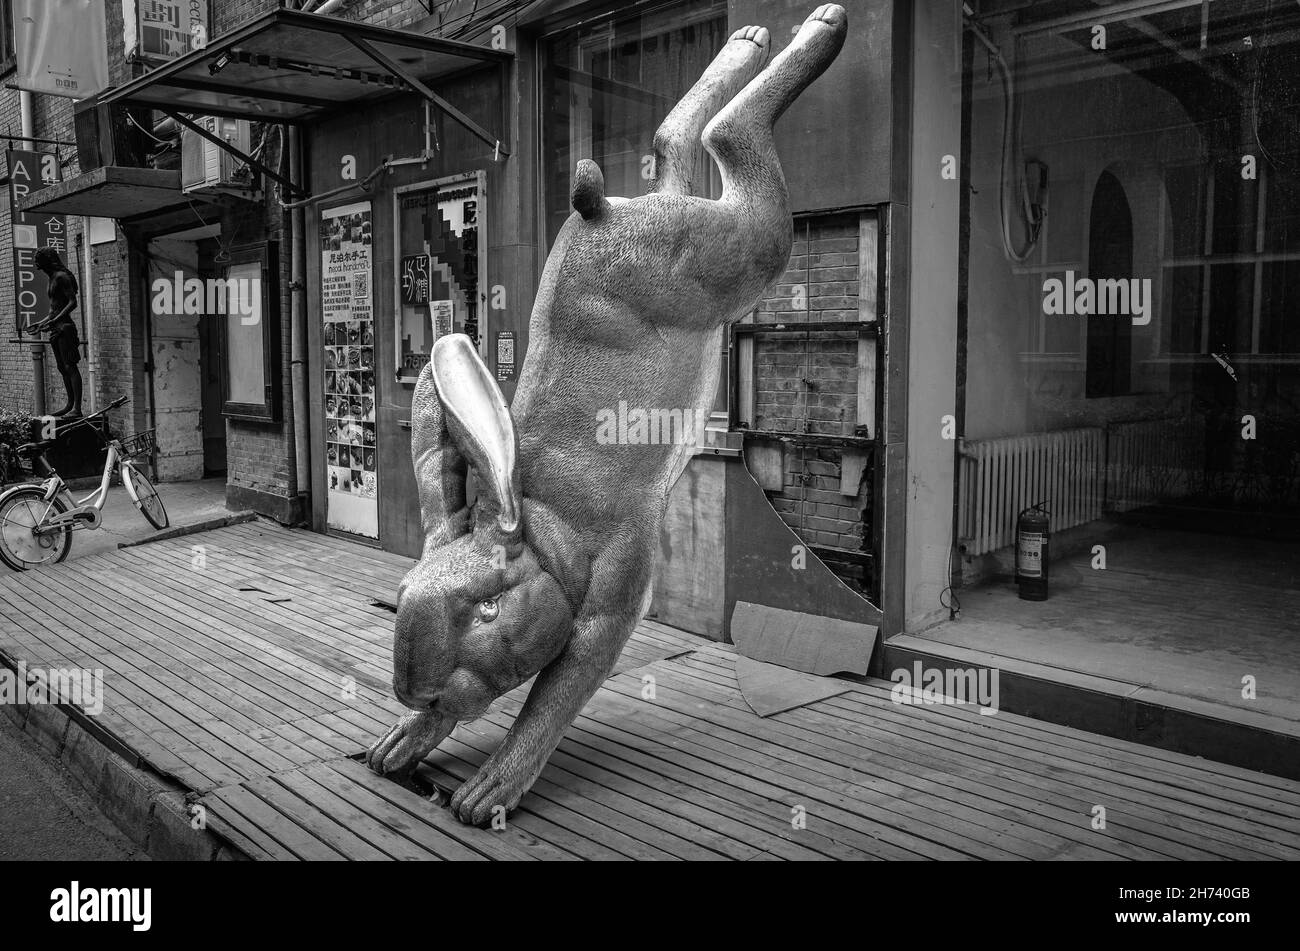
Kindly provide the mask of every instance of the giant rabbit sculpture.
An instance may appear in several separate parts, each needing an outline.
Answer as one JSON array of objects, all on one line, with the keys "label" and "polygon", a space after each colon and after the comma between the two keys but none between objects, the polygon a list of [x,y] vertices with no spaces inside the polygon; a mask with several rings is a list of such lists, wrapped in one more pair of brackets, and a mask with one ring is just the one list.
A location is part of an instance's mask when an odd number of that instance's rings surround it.
[{"label": "giant rabbit sculpture", "polygon": [[[682,410],[684,420],[706,414],[717,386],[721,337],[726,326],[751,310],[787,265],[793,230],[786,186],[773,141],[774,121],[837,56],[847,32],[846,11],[834,4],[819,6],[767,69],[769,31],[753,26],[738,30],[658,130],[654,141],[656,177],[648,194],[634,199],[606,198],[600,169],[588,159],[578,162],[570,217],[548,258],[531,318],[530,341],[512,412],[466,336],[439,338],[415,389],[412,410],[412,449],[426,542],[420,560],[401,583],[394,643],[394,691],[410,711],[368,752],[367,763],[379,773],[408,773],[461,722],[480,717],[495,699],[537,674],[522,710],[494,754],[453,795],[450,808],[465,822],[482,824],[500,807],[511,810],[537,778],[564,732],[609,674],[649,601],[652,567],[669,492],[694,451],[686,439],[648,446],[596,438],[599,414],[619,405]],[[720,167],[724,191],[717,201],[691,196],[692,153],[700,139]],[[479,498],[471,509],[466,502],[467,465],[474,467]]]}]

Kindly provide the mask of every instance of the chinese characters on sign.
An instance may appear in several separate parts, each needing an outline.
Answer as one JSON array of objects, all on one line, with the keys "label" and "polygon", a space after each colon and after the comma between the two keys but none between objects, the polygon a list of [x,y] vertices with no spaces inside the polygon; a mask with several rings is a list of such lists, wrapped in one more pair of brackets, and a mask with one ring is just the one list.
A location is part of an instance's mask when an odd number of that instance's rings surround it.
[{"label": "chinese characters on sign", "polygon": [[325,393],[327,520],[329,527],[371,538],[378,538],[378,521],[375,352],[375,334],[372,307],[372,219],[369,201],[322,211],[320,234]]},{"label": "chinese characters on sign", "polygon": [[453,302],[448,300],[430,301],[429,306],[431,325],[434,339],[453,333],[454,309]]},{"label": "chinese characters on sign", "polygon": [[157,61],[170,61],[207,45],[209,17],[207,0],[126,0],[123,6],[127,42],[126,55]]},{"label": "chinese characters on sign", "polygon": [[7,151],[12,224],[16,327],[20,338],[26,325],[43,319],[48,315],[47,278],[34,264],[36,250],[46,247],[56,250],[66,259],[67,246],[66,219],[63,215],[39,214],[22,214],[17,211],[17,203],[23,198],[59,180],[59,164],[56,154],[12,149]]},{"label": "chinese characters on sign", "polygon": [[427,253],[403,257],[401,264],[401,282],[402,304],[416,306],[429,302],[430,274],[430,260]]}]

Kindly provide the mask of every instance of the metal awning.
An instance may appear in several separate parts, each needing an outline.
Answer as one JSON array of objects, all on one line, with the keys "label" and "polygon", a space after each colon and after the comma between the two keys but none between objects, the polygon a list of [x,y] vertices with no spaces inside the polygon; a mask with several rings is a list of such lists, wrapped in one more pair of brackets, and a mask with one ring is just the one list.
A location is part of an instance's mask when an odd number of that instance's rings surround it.
[{"label": "metal awning", "polygon": [[277,9],[146,75],[105,95],[101,101],[157,109],[166,112],[226,116],[264,122],[309,123],[399,92],[415,92],[504,154],[509,154],[501,135],[485,130],[429,88],[428,83],[473,68],[496,67],[504,72],[514,54],[475,45],[286,9]]},{"label": "metal awning", "polygon": [[97,168],[67,180],[51,184],[34,192],[18,202],[17,210],[23,213],[68,214],[110,218],[126,222],[187,207],[207,208],[209,202],[200,195],[188,196],[181,191],[180,171],[128,167],[106,166]]}]

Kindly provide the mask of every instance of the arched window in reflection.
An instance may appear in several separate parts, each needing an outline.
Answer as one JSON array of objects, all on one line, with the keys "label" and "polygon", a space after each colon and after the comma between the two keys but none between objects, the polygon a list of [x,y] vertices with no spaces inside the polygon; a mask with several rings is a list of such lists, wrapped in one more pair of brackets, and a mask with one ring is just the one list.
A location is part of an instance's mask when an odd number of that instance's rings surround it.
[{"label": "arched window in reflection", "polygon": [[[1088,276],[1094,283],[1106,279],[1128,280],[1132,278],[1133,242],[1133,223],[1129,204],[1123,187],[1112,173],[1103,171],[1094,190],[1089,221]],[[1094,315],[1087,317],[1086,397],[1091,398],[1127,395],[1131,390],[1131,353],[1132,322],[1128,315]]]}]

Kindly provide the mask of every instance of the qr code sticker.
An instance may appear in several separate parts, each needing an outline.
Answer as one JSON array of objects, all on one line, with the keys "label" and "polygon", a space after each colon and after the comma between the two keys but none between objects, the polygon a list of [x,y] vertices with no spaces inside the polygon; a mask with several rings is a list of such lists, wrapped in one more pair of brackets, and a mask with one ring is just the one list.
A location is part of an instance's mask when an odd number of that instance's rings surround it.
[{"label": "qr code sticker", "polygon": [[353,279],[353,287],[354,297],[359,298],[364,298],[369,296],[369,274],[363,272],[354,274]]},{"label": "qr code sticker", "polygon": [[514,363],[514,342],[513,338],[499,337],[497,343],[497,363]]}]

